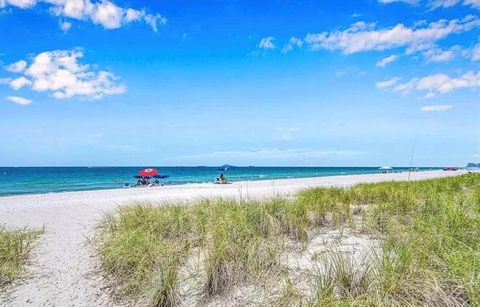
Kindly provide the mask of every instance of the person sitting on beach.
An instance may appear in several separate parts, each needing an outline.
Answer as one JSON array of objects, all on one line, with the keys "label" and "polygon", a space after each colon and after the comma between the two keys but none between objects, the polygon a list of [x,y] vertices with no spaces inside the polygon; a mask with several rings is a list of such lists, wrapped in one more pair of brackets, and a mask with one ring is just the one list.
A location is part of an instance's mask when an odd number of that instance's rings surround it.
[{"label": "person sitting on beach", "polygon": [[216,178],[215,183],[218,184],[226,184],[227,182],[227,181],[224,175],[222,173],[220,176]]},{"label": "person sitting on beach", "polygon": [[136,185],[137,186],[142,186],[143,184],[143,183],[142,179],[138,179]]},{"label": "person sitting on beach", "polygon": [[219,178],[219,183],[222,184],[226,184],[227,182],[227,181],[224,175],[222,173]]}]

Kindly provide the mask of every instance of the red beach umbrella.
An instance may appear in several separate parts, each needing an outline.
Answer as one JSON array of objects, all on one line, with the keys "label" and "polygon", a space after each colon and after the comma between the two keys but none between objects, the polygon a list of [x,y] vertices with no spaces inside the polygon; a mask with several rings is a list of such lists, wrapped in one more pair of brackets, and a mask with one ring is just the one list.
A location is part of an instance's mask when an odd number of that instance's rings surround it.
[{"label": "red beach umbrella", "polygon": [[152,177],[158,174],[158,170],[156,169],[148,168],[146,169],[142,169],[139,173],[140,176],[147,177]]}]

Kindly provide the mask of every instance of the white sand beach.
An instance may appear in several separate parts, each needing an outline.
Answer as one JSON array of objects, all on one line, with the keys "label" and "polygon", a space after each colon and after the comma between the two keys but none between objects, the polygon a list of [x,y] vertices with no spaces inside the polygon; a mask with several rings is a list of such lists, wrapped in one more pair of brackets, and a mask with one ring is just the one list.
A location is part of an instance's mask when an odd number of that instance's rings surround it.
[{"label": "white sand beach", "polygon": [[[28,266],[28,275],[8,289],[7,293],[0,295],[0,305],[17,306],[21,305],[44,306],[71,306],[112,305],[98,270],[98,265],[89,241],[104,213],[114,210],[117,206],[142,202],[159,203],[216,197],[233,198],[261,198],[292,195],[302,189],[320,186],[333,186],[344,187],[360,183],[370,183],[393,180],[399,181],[408,179],[408,173],[385,174],[352,175],[310,178],[241,182],[225,185],[203,184],[192,184],[177,186],[171,186],[78,192],[70,192],[0,197],[0,224],[9,227],[26,227],[39,229],[45,226],[45,231],[35,248]],[[417,180],[460,175],[463,171],[450,172],[440,171],[411,172],[411,180]]]}]

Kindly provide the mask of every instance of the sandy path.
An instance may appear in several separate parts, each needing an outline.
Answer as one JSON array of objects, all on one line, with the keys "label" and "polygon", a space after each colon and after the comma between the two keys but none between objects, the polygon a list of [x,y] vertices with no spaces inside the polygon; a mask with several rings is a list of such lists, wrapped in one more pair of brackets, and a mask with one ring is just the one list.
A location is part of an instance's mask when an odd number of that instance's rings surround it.
[{"label": "sandy path", "polygon": [[[102,217],[103,213],[115,209],[118,205],[143,201],[158,202],[193,199],[205,197],[256,198],[290,195],[302,189],[315,186],[345,186],[365,182],[377,182],[391,180],[407,180],[408,173],[387,174],[355,175],[267,181],[240,182],[223,186],[208,184],[195,184],[138,189],[110,190],[59,193],[0,197],[0,224],[10,227],[21,227],[40,228],[45,225],[45,231],[34,250],[28,269],[29,275],[27,279],[11,288],[8,297],[0,295],[0,305],[17,306],[21,305],[42,306],[77,306],[112,305],[100,277],[96,274],[98,265],[87,239],[92,236],[95,226]],[[417,180],[458,175],[463,172],[426,171],[411,174],[411,180]]]}]

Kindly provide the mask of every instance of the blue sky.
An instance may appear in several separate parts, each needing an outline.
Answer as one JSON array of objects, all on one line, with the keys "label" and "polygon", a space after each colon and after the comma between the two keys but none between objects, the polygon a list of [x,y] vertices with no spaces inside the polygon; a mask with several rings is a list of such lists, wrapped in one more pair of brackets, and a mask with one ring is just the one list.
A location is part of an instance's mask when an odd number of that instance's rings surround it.
[{"label": "blue sky", "polygon": [[409,165],[412,147],[415,142],[414,165],[461,165],[480,159],[480,0],[240,1],[0,0],[0,166],[120,165],[218,165],[226,163],[241,165],[332,166]]}]

